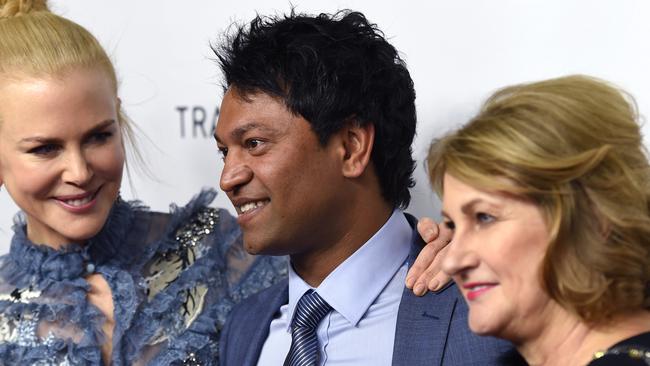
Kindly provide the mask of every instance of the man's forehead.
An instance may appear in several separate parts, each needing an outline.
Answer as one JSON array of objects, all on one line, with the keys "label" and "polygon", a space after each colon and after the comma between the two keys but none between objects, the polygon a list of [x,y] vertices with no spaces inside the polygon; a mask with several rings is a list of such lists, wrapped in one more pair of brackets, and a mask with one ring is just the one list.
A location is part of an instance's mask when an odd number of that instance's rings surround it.
[{"label": "man's forehead", "polygon": [[[239,112],[233,113],[229,111],[225,114],[220,114],[215,131],[215,139],[219,142],[231,138],[238,139],[249,132],[256,132],[268,135],[273,135],[287,128],[287,119],[280,116],[276,116],[270,111],[262,109],[254,108],[251,110],[243,113]],[[236,108],[245,106],[241,105]]]}]

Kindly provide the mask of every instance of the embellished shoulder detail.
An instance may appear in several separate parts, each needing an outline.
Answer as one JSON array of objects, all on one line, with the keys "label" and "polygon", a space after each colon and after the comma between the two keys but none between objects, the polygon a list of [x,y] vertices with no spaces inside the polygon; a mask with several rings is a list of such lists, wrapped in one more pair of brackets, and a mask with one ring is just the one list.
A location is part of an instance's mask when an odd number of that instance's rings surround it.
[{"label": "embellished shoulder detail", "polygon": [[[197,258],[205,254],[206,250],[200,243],[214,231],[220,214],[217,209],[206,207],[197,211],[190,221],[176,231],[175,239],[178,244],[177,248],[169,249],[155,256],[146,267],[144,271],[147,298],[150,302],[160,293],[166,289],[181,276],[182,272],[194,264]],[[182,291],[183,301],[181,312],[184,318],[185,329],[191,324],[202,310],[208,288],[202,284],[198,284]],[[151,343],[159,343],[167,337],[160,337]]]},{"label": "embellished shoulder detail", "polygon": [[231,223],[235,220],[226,210],[207,207],[216,193],[212,191],[203,191],[183,207],[171,206],[170,214],[165,217],[156,217],[157,222],[150,229],[159,232],[156,239],[147,245],[146,254],[141,269],[141,283],[145,300],[138,311],[139,315],[133,322],[124,342],[152,358],[143,359],[136,355],[127,358],[125,364],[138,363],[167,365],[182,360],[200,360],[205,365],[211,365],[214,358],[212,345],[218,338],[214,321],[207,310],[212,303],[220,301],[227,297],[228,282],[224,279],[227,269],[226,258],[222,253],[227,252],[241,236],[238,226]]},{"label": "embellished shoulder detail", "polygon": [[180,243],[181,248],[192,248],[196,247],[197,243],[204,239],[205,237],[213,232],[219,216],[218,209],[207,207],[198,211],[190,221],[176,232],[176,241]]}]

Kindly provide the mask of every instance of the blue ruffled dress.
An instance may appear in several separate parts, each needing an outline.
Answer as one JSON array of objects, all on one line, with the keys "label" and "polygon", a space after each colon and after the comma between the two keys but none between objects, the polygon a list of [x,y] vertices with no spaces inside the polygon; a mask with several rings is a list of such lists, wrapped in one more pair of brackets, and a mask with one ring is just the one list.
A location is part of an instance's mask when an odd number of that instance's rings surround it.
[{"label": "blue ruffled dress", "polygon": [[137,202],[118,201],[114,206],[102,231],[83,246],[71,245],[57,251],[27,240],[25,220],[21,215],[17,217],[9,254],[0,257],[0,365],[101,365],[102,326],[105,317],[87,300],[88,284],[84,277],[91,273],[101,274],[111,287],[115,319],[111,365],[217,365],[219,332],[232,306],[248,296],[275,283],[286,275],[286,259],[279,257],[253,257],[243,252],[241,237],[236,221],[227,211],[207,207],[217,193],[205,190],[184,207],[172,206],[169,214],[152,212]]}]

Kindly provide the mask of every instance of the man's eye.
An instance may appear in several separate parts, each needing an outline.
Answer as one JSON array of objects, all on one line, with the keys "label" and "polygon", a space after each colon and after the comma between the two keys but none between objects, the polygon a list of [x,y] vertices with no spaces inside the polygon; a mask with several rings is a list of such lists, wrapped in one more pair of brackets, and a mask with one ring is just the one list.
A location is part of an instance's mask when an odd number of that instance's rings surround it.
[{"label": "man's eye", "polygon": [[254,149],[258,147],[259,145],[263,143],[261,140],[257,139],[249,139],[245,141],[245,147],[248,149]]},{"label": "man's eye", "polygon": [[219,154],[220,154],[222,159],[225,159],[228,153],[228,149],[224,147],[220,147],[218,148]]},{"label": "man's eye", "polygon": [[45,156],[50,155],[54,153],[60,149],[61,148],[57,145],[53,144],[45,144],[33,148],[26,151],[30,154],[32,154],[40,156]]},{"label": "man's eye", "polygon": [[495,219],[495,217],[489,214],[481,212],[477,212],[479,213],[476,213],[476,219],[478,223],[482,223],[484,224],[493,222]]}]

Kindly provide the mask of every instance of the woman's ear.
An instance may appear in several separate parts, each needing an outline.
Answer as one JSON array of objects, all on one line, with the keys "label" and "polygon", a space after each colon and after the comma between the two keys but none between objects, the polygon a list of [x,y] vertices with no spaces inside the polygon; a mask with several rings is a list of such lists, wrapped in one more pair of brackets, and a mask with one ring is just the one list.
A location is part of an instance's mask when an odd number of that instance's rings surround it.
[{"label": "woman's ear", "polygon": [[351,120],[340,132],[343,145],[345,151],[342,169],[343,169],[343,175],[348,178],[356,178],[362,175],[368,166],[371,158],[372,149],[374,143],[375,129],[372,123],[361,124]]}]

